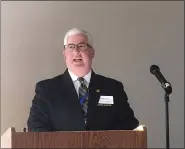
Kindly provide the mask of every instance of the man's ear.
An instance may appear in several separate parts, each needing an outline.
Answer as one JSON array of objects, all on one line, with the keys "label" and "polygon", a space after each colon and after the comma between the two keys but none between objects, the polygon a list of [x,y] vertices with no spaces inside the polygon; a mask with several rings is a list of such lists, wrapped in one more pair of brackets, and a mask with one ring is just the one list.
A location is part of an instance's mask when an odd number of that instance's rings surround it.
[{"label": "man's ear", "polygon": [[93,48],[92,50],[92,58],[94,58],[95,54],[95,50]]},{"label": "man's ear", "polygon": [[66,59],[66,57],[65,50],[62,51],[64,59],[65,61]]}]

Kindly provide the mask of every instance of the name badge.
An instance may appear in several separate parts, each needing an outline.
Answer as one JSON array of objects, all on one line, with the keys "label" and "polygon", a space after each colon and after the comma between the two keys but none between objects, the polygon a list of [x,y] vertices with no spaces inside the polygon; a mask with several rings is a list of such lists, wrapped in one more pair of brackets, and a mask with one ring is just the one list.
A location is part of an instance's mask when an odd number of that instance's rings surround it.
[{"label": "name badge", "polygon": [[100,104],[114,104],[113,97],[114,96],[100,96],[99,103]]}]

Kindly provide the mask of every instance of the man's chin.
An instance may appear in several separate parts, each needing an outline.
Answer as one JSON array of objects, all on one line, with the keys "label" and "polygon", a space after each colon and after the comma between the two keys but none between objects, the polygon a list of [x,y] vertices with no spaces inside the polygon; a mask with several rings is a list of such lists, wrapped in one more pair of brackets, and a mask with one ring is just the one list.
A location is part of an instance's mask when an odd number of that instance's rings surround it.
[{"label": "man's chin", "polygon": [[73,66],[75,67],[82,68],[84,67],[84,64],[74,64]]},{"label": "man's chin", "polygon": [[84,67],[84,63],[82,62],[74,62],[73,65],[75,67]]}]

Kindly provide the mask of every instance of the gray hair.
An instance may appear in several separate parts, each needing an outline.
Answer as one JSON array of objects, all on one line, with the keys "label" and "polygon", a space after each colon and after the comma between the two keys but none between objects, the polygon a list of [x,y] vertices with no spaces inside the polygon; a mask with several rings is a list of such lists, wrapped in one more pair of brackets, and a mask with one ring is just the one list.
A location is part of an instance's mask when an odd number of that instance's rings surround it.
[{"label": "gray hair", "polygon": [[86,31],[82,29],[77,28],[73,28],[69,30],[68,30],[65,35],[64,38],[64,45],[68,44],[67,43],[67,38],[72,35],[82,34],[86,36],[88,40],[88,44],[93,47],[93,40],[91,35]]}]

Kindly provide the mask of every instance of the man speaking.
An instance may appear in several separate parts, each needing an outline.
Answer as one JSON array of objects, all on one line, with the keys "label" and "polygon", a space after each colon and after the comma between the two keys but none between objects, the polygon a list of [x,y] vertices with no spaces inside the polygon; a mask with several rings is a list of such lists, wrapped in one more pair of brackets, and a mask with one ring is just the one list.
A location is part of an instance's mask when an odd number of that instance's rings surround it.
[{"label": "man speaking", "polygon": [[122,82],[96,74],[91,67],[93,59],[95,55],[95,49],[93,48],[92,37],[88,32],[77,28],[73,28],[66,33],[64,39],[64,47],[63,54],[67,68],[64,73],[53,78],[41,81],[36,84],[35,95],[30,110],[30,114],[27,123],[28,127],[28,131],[40,132],[45,131],[61,131],[106,130],[130,130],[134,129],[139,125],[139,121],[135,118],[134,113],[129,104],[128,99],[123,87]]}]

